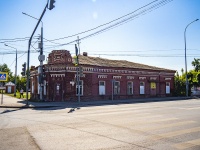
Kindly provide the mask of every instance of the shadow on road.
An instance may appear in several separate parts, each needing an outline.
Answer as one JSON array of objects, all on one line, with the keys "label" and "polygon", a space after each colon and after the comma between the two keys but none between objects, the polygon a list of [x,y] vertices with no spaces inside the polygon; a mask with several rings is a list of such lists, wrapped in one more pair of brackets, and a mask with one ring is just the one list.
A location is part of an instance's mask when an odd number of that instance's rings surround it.
[{"label": "shadow on road", "polygon": [[22,109],[20,108],[21,109],[11,110],[5,110],[2,112],[0,114],[3,114],[12,112],[17,111]]},{"label": "shadow on road", "polygon": [[[118,105],[125,104],[144,103],[149,103],[156,102],[169,101],[188,100],[193,99],[190,97],[187,98],[183,97],[167,97],[163,98],[148,98],[138,99],[120,100],[113,100],[91,101],[72,102],[67,101],[63,102],[55,102],[33,101],[28,101],[28,106],[26,100],[19,100],[17,101],[18,105],[10,107],[3,107],[6,108],[15,108],[26,109],[30,109],[44,111],[67,109],[67,108],[69,109],[68,113],[73,113],[78,110],[82,107],[92,107],[99,106]],[[1,113],[6,113],[14,111],[18,111],[16,110],[12,110],[3,112]]]}]

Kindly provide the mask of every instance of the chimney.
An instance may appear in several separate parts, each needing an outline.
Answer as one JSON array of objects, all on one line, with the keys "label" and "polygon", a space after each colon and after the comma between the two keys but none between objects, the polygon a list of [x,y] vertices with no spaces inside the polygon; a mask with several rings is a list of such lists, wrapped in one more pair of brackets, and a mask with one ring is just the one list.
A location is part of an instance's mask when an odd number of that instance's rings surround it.
[{"label": "chimney", "polygon": [[83,56],[88,56],[88,53],[87,52],[83,52]]}]

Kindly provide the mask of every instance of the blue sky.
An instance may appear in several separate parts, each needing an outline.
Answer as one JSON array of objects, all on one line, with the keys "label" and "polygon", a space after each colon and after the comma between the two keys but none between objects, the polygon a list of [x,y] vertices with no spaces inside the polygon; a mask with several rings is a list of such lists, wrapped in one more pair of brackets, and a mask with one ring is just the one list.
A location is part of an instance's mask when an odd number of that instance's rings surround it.
[{"label": "blue sky", "polygon": [[[88,55],[98,57],[121,60],[125,60],[179,71],[183,68],[185,69],[184,54],[184,31],[186,26],[195,19],[200,18],[200,0],[167,0],[165,5],[161,6],[157,4],[163,0],[153,2],[151,6],[156,5],[160,7],[144,14],[140,14],[149,8],[145,7],[131,15],[139,15],[126,22],[121,25],[94,36],[81,40],[80,46],[81,52],[88,52]],[[63,49],[68,50],[74,55],[74,43],[62,46],[58,45],[68,43],[77,39],[77,36],[66,38],[59,40],[55,40],[88,30],[109,22],[115,19],[130,13],[144,6],[153,1],[153,0],[80,0],[56,0],[55,7],[51,11],[47,9],[42,21],[44,26],[44,53],[46,57],[53,50]],[[24,12],[37,18],[39,18],[46,4],[47,0],[0,0],[0,16],[1,20],[0,27],[0,64],[6,63],[14,73],[15,61],[15,49],[4,46],[4,43],[18,49],[18,74],[20,74],[23,62],[27,62],[27,56],[28,40],[14,42],[9,39],[30,37],[38,21],[22,14]],[[200,58],[200,20],[189,26],[187,30],[187,50],[188,70],[193,69],[191,63],[194,58]],[[30,49],[34,52],[30,56],[30,66],[39,66],[37,47],[37,39],[33,39],[32,45],[35,47]],[[113,24],[110,24],[84,34],[79,34],[80,39],[107,27]],[[40,24],[34,36],[40,36]],[[54,40],[56,41],[49,42],[45,40]],[[8,54],[10,52],[13,54]]]}]

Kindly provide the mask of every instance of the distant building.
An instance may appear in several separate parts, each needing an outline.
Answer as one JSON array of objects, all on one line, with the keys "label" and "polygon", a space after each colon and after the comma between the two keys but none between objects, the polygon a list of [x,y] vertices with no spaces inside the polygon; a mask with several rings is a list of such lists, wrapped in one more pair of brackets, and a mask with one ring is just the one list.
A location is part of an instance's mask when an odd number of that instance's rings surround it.
[{"label": "distant building", "polygon": [[[174,75],[176,71],[157,67],[140,64],[123,60],[113,60],[96,57],[89,57],[86,52],[79,56],[79,66],[81,66],[84,74],[80,77],[81,101],[94,100],[107,100],[112,98],[112,92],[114,99],[129,99],[149,97],[162,97],[171,96],[174,89]],[[65,50],[53,50],[49,55],[48,59],[48,63],[43,66],[44,76],[43,92],[43,96],[46,101],[77,101],[77,94],[76,73],[77,67],[74,66],[73,59],[69,51]],[[30,74],[31,78],[30,82],[31,90],[31,99],[39,99],[38,67],[32,67]]]},{"label": "distant building", "polygon": [[11,82],[9,82],[5,84],[6,89],[6,93],[14,93],[15,84]]}]

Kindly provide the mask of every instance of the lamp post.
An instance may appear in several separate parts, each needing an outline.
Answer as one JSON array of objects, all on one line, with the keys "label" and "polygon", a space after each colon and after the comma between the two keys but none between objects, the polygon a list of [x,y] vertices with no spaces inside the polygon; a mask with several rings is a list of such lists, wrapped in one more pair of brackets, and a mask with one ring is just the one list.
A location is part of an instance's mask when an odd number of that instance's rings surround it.
[{"label": "lamp post", "polygon": [[6,46],[12,48],[16,50],[16,57],[15,70],[15,82],[14,93],[15,98],[16,96],[16,91],[17,81],[16,77],[17,79],[17,49],[13,47],[6,44],[3,44]]},{"label": "lamp post", "polygon": [[186,97],[188,97],[188,83],[187,70],[187,60],[186,47],[186,31],[189,25],[190,25],[195,22],[199,20],[200,19],[197,19],[193,21],[188,24],[185,29],[184,34],[185,50],[185,65],[186,79]]},{"label": "lamp post", "polygon": [[[38,71],[39,75],[39,78],[42,80],[40,82],[42,83],[39,83],[40,87],[39,92],[40,90],[40,100],[43,100],[43,94],[42,96],[43,90],[42,86],[43,82],[42,78],[43,74],[43,68],[42,70],[43,64],[44,59],[45,61],[45,56],[43,54],[43,23],[40,19],[41,24],[42,22],[41,29],[41,43],[39,44],[40,52],[39,60],[40,62],[39,73]],[[26,13],[22,12],[22,14],[23,14],[39,21],[39,19],[32,16]]]},{"label": "lamp post", "polygon": [[[47,8],[51,10],[56,6],[54,6],[55,0],[48,0],[46,5],[45,6],[43,11],[33,31],[29,39],[28,45],[27,60],[27,75],[26,90],[26,98],[27,102],[26,105],[28,105],[28,95],[29,81],[29,73],[30,75],[29,70],[30,72],[29,68],[30,54],[30,48],[32,39],[35,32],[45,13],[46,12],[46,8]],[[48,7],[49,4],[49,8]]]}]

